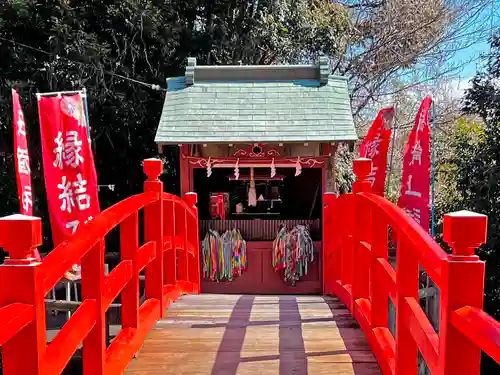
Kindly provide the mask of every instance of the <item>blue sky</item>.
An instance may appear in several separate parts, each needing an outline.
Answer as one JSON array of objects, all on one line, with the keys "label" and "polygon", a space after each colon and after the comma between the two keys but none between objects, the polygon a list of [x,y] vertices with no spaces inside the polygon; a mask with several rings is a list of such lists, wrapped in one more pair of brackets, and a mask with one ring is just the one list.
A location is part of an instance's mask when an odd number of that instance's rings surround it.
[{"label": "blue sky", "polygon": [[[491,5],[486,7],[479,15],[477,19],[478,22],[482,22],[484,26],[490,27],[494,30],[500,28],[500,0],[491,0]],[[489,52],[490,46],[489,40],[485,39],[476,43],[468,48],[461,51],[456,54],[455,59],[457,63],[464,62],[473,58],[478,58],[481,54],[485,54]],[[483,63],[480,58],[475,60],[465,66],[460,74],[462,80],[468,80],[474,76]]]},{"label": "blue sky", "polygon": [[[462,64],[470,60],[458,73],[459,76],[457,80],[455,89],[458,96],[462,96],[464,89],[471,87],[469,82],[484,65],[485,61],[479,57],[486,54],[490,51],[490,45],[489,38],[485,38],[484,40],[477,41],[476,43],[467,48],[456,53],[453,60],[456,64]],[[483,25],[493,29],[490,33],[500,28],[500,0],[491,0],[491,5],[485,8],[476,20],[481,23],[482,21]]]},{"label": "blue sky", "polygon": [[[490,43],[486,40],[484,41],[473,45],[468,48],[461,51],[456,54],[455,58],[458,63],[477,57],[481,54],[489,53]],[[473,77],[482,64],[482,60],[478,59],[467,64],[463,69],[460,74],[462,79],[467,80]]]}]

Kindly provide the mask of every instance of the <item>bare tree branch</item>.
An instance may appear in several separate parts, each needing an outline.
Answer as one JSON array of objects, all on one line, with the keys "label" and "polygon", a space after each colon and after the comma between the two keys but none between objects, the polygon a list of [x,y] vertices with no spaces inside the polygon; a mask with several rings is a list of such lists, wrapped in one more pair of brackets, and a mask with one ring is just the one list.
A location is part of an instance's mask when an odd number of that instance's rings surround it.
[{"label": "bare tree branch", "polygon": [[[368,105],[375,102],[382,96],[387,96],[410,89],[423,83],[436,81],[443,77],[450,77],[459,73],[463,65],[453,59],[456,54],[486,37],[489,31],[490,23],[485,21],[485,11],[491,4],[491,0],[443,0],[432,2],[421,0],[408,1],[402,0],[388,0],[379,2],[373,1],[359,3],[367,6],[354,9],[352,30],[354,34],[345,59],[337,58],[334,65],[335,73],[348,76],[350,81],[353,111],[358,118]],[[349,1],[343,4],[347,7],[356,3]],[[395,91],[394,87],[395,82],[402,82]],[[410,74],[415,75],[416,79],[407,80]],[[379,3],[377,7],[368,6]]]}]

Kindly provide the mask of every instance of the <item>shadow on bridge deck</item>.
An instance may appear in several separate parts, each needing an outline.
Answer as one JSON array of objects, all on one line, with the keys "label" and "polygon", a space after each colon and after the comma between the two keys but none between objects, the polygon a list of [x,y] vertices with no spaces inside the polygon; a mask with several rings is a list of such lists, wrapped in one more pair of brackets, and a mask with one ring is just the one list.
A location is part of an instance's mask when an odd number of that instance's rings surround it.
[{"label": "shadow on bridge deck", "polygon": [[317,296],[280,296],[220,295],[206,294],[202,295],[184,296],[169,307],[165,317],[150,333],[143,347],[126,371],[127,375],[160,374],[234,375],[259,374],[301,375],[306,374],[377,375],[381,373],[362,332],[345,307],[334,298]]}]

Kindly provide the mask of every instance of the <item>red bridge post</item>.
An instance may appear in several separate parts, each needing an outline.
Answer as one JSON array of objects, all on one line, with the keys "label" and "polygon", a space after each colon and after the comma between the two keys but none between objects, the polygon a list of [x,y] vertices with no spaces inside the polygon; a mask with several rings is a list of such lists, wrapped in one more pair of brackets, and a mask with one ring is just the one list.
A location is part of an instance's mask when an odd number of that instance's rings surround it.
[{"label": "red bridge post", "polygon": [[[369,278],[371,263],[371,255],[366,244],[370,243],[370,235],[371,215],[369,207],[365,201],[354,196],[354,230],[353,234],[354,246],[353,261],[351,265],[353,267],[352,292],[352,301],[353,311],[355,311],[354,306],[354,302],[359,298],[369,298]],[[365,158],[359,158],[353,161],[353,171],[356,176],[356,180],[353,184],[353,193],[371,192],[371,183],[368,178],[371,172],[372,166],[371,159]]]},{"label": "red bridge post", "polygon": [[82,258],[81,265],[82,269],[81,273],[82,277],[82,301],[91,300],[95,300],[96,304],[95,324],[88,334],[83,340],[83,375],[104,375],[105,371],[106,353],[106,332],[105,309],[103,298],[104,288],[104,239],[101,238]]},{"label": "red bridge post", "polygon": [[418,349],[417,344],[413,336],[409,325],[410,313],[408,306],[407,300],[412,300],[419,301],[419,261],[408,239],[402,236],[398,236],[396,259],[396,291],[397,295],[396,302],[396,362],[395,364],[396,374],[405,375],[415,375],[418,371]]},{"label": "red bridge post", "polygon": [[193,258],[188,258],[188,280],[194,285],[192,293],[200,294],[200,279],[201,275],[200,264],[199,240],[198,217],[197,213],[198,211],[196,206],[197,202],[197,193],[193,192],[189,192],[184,194],[183,198],[189,208],[191,208],[196,213],[194,221],[191,217],[187,222],[188,227],[186,228],[187,238],[189,242],[194,248],[194,254]]},{"label": "red bridge post", "polygon": [[175,288],[177,281],[177,258],[175,245],[176,221],[175,222],[176,203],[170,199],[165,199],[163,202],[163,218],[164,238],[168,239],[167,246],[164,250],[164,269],[163,273],[164,279],[164,284],[169,286],[171,288]]},{"label": "red bridge post", "polygon": [[443,375],[461,374],[474,375],[480,375],[480,365],[481,349],[471,341],[460,333],[458,329],[451,322],[451,315],[458,309],[464,306],[471,306],[479,309],[483,309],[485,265],[474,253],[475,249],[486,242],[487,224],[487,216],[466,211],[461,211],[445,215],[443,235],[444,239],[452,248],[452,252],[443,266],[442,273],[443,284],[441,294],[440,321],[440,367]]},{"label": "red bridge post", "polygon": [[388,232],[388,225],[381,213],[372,208],[371,217],[371,269],[371,284],[370,288],[371,292],[371,318],[372,328],[388,328],[389,321],[388,306],[388,302],[389,294],[387,284],[384,280],[387,274],[384,267],[388,260],[388,245],[389,241]]},{"label": "red bridge post", "polygon": [[[41,263],[36,262],[34,250],[42,244],[42,227],[40,218],[21,215],[11,215],[0,219],[0,246],[9,253],[9,258],[5,260],[4,265],[0,265],[0,307],[14,303],[32,305],[31,315],[33,320],[17,333],[17,326],[12,333],[12,337],[2,346],[3,356],[3,370],[5,374],[43,374],[42,366],[44,359],[46,347],[45,306],[43,288],[43,277],[41,273]],[[7,337],[11,336],[7,331]]]},{"label": "red bridge post", "polygon": [[137,254],[139,247],[139,230],[138,213],[135,212],[120,224],[120,247],[122,260],[127,260],[132,262],[132,275],[131,280],[127,283],[122,292],[122,327],[137,329],[139,326],[139,310],[140,302],[139,295],[140,291],[139,284],[139,270],[137,258]]},{"label": "red bridge post", "polygon": [[148,178],[144,185],[144,192],[154,192],[158,194],[158,201],[149,205],[144,208],[144,226],[145,242],[154,241],[156,251],[154,260],[146,268],[146,275],[145,286],[146,298],[156,298],[160,303],[160,316],[163,317],[165,306],[163,300],[163,287],[164,285],[163,264],[163,184],[159,178],[163,171],[163,162],[159,159],[146,159],[144,162],[144,171]]},{"label": "red bridge post", "polygon": [[[177,256],[178,278],[181,282],[183,290],[189,280],[189,270],[188,245],[189,243],[188,238],[188,214],[186,211],[185,207],[179,204],[176,204],[175,216],[176,230],[176,234],[180,241],[181,246],[176,251]],[[182,291],[186,293],[186,290]]]}]

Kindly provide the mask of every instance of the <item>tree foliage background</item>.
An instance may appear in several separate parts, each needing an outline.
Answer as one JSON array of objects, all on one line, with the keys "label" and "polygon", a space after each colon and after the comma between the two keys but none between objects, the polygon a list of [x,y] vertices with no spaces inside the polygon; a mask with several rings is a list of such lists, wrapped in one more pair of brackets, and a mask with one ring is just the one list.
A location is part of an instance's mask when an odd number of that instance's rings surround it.
[{"label": "tree foliage background", "polygon": [[[0,8],[0,216],[18,211],[13,153],[11,87],[17,88],[20,93],[28,129],[36,215],[43,218],[46,250],[50,249],[50,232],[45,194],[36,98],[34,93],[87,88],[89,100],[89,115],[99,184],[115,184],[115,192],[104,189],[100,192],[101,207],[105,207],[141,190],[143,179],[141,160],[158,154],[154,138],[164,98],[165,78],[182,74],[188,56],[196,57],[200,64],[240,64],[307,63],[322,53],[330,57],[332,73],[349,77],[352,108],[361,136],[382,104],[398,103],[398,138],[395,147],[394,186],[398,186],[399,159],[418,106],[415,90],[425,94],[448,91],[446,84],[469,62],[455,59],[457,53],[487,36],[491,22],[483,16],[491,0],[337,0],[2,0]],[[486,309],[500,319],[500,221],[500,190],[497,179],[500,171],[500,135],[499,120],[500,42],[497,36],[493,41],[493,48],[486,71],[477,75],[467,96],[466,115],[457,124],[456,119],[462,115],[455,101],[441,100],[439,129],[443,130],[440,142],[440,211],[444,212],[463,207],[490,215],[489,244],[481,250],[481,257],[487,260]],[[352,179],[350,169],[352,154],[342,145],[336,166],[337,186],[343,192],[349,189]],[[178,192],[177,149],[172,146],[162,155],[167,169],[163,178],[169,191]],[[152,90],[151,84],[159,85],[163,90]]]},{"label": "tree foliage background", "polygon": [[[396,0],[341,1],[319,0],[90,0],[5,0],[0,3],[0,182],[0,215],[18,211],[12,148],[12,129],[11,86],[19,90],[28,126],[36,215],[48,219],[45,196],[35,92],[88,88],[89,115],[99,181],[101,185],[115,184],[115,191],[101,190],[100,199],[103,207],[141,190],[143,178],[141,160],[158,154],[154,138],[164,98],[164,90],[151,90],[150,83],[165,89],[166,77],[182,74],[188,56],[196,56],[200,64],[260,64],[309,62],[323,53],[331,58],[333,72],[350,77],[353,111],[359,123],[372,116],[372,109],[377,100],[412,87],[419,82],[432,82],[450,74],[459,67],[452,55],[484,35],[483,23],[476,22],[480,11],[489,4],[489,0],[441,0],[437,2]],[[164,178],[168,189],[174,192],[178,190],[177,169],[177,151],[175,147],[165,151],[166,174]],[[350,154],[342,151],[338,174],[340,189],[347,189],[350,184]],[[44,232],[50,245],[48,220],[44,220]]]},{"label": "tree foliage background", "polygon": [[[439,176],[443,185],[442,195],[439,201],[439,210],[442,214],[447,212],[465,209],[488,215],[488,233],[487,244],[481,247],[478,254],[486,263],[485,300],[485,310],[500,321],[500,187],[499,183],[500,169],[500,34],[496,34],[491,41],[491,50],[486,59],[486,67],[473,78],[471,87],[466,94],[464,106],[464,116],[457,122],[457,126],[448,133],[449,154],[441,162]],[[485,356],[483,363],[484,373],[498,373],[500,366],[494,365],[490,359]]]},{"label": "tree foliage background", "polygon": [[[442,204],[452,206],[458,206],[489,215],[488,244],[482,248],[480,254],[483,259],[487,261],[487,275],[486,288],[488,297],[486,301],[486,308],[496,317],[500,319],[500,243],[498,235],[500,228],[499,214],[500,210],[500,188],[498,183],[500,172],[500,36],[496,35],[492,42],[492,48],[486,69],[475,76],[472,82],[472,86],[466,93],[465,112],[479,117],[482,122],[462,121],[454,132],[452,143],[453,156],[449,159],[446,166],[449,172],[448,179],[456,182],[449,189],[456,189],[457,193],[454,199]],[[449,209],[454,207],[445,207]]]}]

